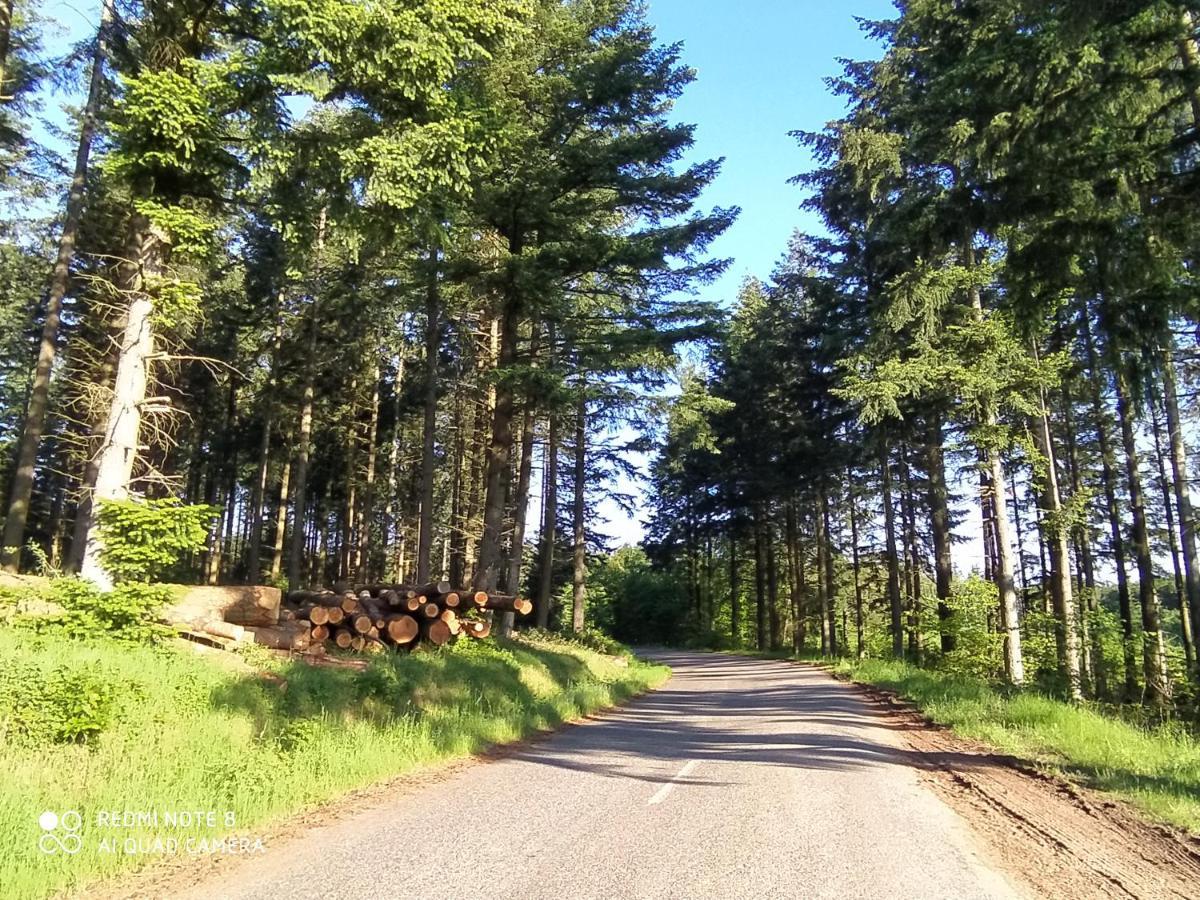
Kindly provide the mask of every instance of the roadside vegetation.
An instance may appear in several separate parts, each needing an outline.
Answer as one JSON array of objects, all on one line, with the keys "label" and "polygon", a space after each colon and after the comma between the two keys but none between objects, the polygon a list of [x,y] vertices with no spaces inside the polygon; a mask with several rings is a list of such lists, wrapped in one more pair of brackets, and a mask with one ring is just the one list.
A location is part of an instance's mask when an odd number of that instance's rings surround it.
[{"label": "roadside vegetation", "polygon": [[[78,639],[63,627],[22,624],[19,619],[0,629],[0,753],[7,775],[0,789],[0,844],[6,848],[4,887],[5,898],[41,897],[161,859],[155,841],[214,838],[229,833],[252,836],[285,817],[336,799],[347,791],[407,773],[419,784],[422,767],[516,740],[611,705],[663,681],[667,670],[547,634],[519,641],[465,641],[442,651],[373,657],[359,668],[293,662],[263,651],[240,656],[217,652],[203,656],[172,641],[121,640],[118,634]],[[214,811],[217,827],[172,828],[164,822],[120,829],[95,828],[96,814],[100,811]],[[39,813],[77,810],[84,821],[82,850],[75,855],[41,853]],[[116,840],[114,852],[100,850],[101,838]]]},{"label": "roadside vegetation", "polygon": [[885,688],[913,702],[928,718],[966,738],[981,741],[1005,753],[1060,770],[1091,787],[1111,793],[1131,803],[1155,819],[1200,834],[1200,741],[1186,724],[1178,722],[1153,725],[1122,717],[1118,712],[1091,705],[1072,704],[1036,691],[1006,689],[969,676],[935,671],[896,660],[868,659],[842,659],[829,664],[834,672],[853,681]]}]

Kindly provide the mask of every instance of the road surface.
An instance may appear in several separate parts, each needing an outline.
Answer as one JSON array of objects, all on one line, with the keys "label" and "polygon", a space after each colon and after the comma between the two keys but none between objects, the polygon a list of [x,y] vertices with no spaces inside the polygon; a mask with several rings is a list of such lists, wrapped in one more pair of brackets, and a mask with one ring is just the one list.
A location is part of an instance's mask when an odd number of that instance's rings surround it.
[{"label": "road surface", "polygon": [[1006,880],[979,860],[966,824],[921,783],[914,759],[887,721],[852,689],[809,667],[718,655],[662,652],[676,673],[663,688],[595,721],[533,743],[498,761],[474,766],[393,801],[303,834],[256,860],[193,888],[189,896],[275,900],[311,897],[550,900],[650,898],[992,898],[1017,896]]}]

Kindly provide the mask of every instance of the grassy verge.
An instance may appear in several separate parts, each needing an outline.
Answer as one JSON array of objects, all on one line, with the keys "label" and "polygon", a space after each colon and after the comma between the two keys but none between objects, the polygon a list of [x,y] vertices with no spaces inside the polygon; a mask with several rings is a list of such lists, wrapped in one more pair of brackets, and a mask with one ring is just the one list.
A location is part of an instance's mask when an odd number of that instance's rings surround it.
[{"label": "grassy verge", "polygon": [[1032,691],[1002,692],[979,680],[939,673],[900,662],[870,659],[861,661],[843,660],[830,664],[833,671],[852,680],[889,689],[913,702],[927,717],[965,737],[983,742],[1003,752],[1055,768],[1090,786],[1128,801],[1153,818],[1200,834],[1200,742],[1183,725],[1142,727],[1116,718],[1092,707],[1072,705]]},{"label": "grassy verge", "polygon": [[[73,641],[60,636],[1,631],[0,636],[0,687],[32,679],[89,685],[82,697],[66,698],[67,707],[84,721],[109,720],[84,743],[53,743],[16,732],[13,715],[0,708],[0,753],[6,777],[0,782],[0,846],[5,847],[3,896],[16,900],[72,889],[167,856],[212,852],[225,834],[250,835],[273,821],[332,800],[354,788],[523,737],[615,703],[662,682],[668,670],[633,660],[616,659],[558,641],[468,642],[444,651],[374,658],[364,671],[275,663],[270,677],[185,650]],[[75,855],[44,852],[41,812],[79,812],[81,848]],[[111,828],[104,811],[143,813],[143,821]],[[90,704],[110,705],[110,715],[95,717]],[[188,824],[184,812],[204,813]]]}]

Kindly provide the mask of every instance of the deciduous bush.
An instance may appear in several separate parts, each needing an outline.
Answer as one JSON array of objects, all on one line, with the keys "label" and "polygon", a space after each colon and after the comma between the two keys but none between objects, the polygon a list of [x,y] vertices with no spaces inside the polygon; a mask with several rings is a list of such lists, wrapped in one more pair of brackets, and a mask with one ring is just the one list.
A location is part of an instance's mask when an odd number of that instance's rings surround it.
[{"label": "deciduous bush", "polygon": [[7,738],[26,744],[85,742],[104,731],[114,719],[117,706],[117,696],[112,680],[97,665],[75,668],[63,665],[47,670],[31,664],[0,661],[0,727]]}]

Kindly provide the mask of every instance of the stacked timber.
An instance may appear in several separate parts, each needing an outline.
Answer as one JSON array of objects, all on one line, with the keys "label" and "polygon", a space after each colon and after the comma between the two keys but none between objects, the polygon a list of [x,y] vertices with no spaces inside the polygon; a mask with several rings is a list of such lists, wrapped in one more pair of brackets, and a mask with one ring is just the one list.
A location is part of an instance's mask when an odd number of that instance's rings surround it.
[{"label": "stacked timber", "polygon": [[419,645],[443,646],[459,636],[482,640],[490,635],[491,625],[485,615],[492,611],[508,611],[526,615],[532,612],[532,603],[521,598],[483,591],[456,590],[447,582],[435,582],[426,585],[378,584],[343,586],[343,590],[297,591],[289,594],[280,618],[291,624],[308,630],[308,650],[338,649],[368,653],[384,652],[389,649],[411,649]]}]

